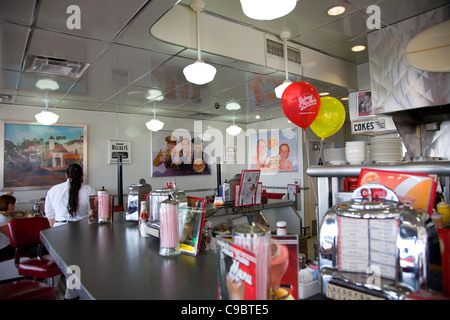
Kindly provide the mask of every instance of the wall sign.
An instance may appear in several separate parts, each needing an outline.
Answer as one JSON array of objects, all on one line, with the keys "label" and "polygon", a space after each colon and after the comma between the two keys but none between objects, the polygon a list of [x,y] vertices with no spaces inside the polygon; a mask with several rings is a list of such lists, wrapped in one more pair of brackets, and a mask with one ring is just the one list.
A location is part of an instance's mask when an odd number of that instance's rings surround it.
[{"label": "wall sign", "polygon": [[385,119],[383,118],[374,118],[374,119],[363,121],[352,121],[352,132],[353,134],[364,133],[371,133],[385,131],[386,129]]},{"label": "wall sign", "polygon": [[131,162],[131,141],[117,140],[109,140],[108,147],[108,163],[111,164],[116,164],[119,155],[122,155],[122,163],[125,163],[130,164]]}]

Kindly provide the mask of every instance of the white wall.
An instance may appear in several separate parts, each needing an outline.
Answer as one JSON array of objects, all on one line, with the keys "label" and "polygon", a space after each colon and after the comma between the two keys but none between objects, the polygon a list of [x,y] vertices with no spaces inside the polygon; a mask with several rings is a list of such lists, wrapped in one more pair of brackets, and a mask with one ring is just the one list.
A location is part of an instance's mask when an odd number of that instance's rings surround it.
[{"label": "white wall", "polygon": [[[164,187],[167,181],[174,181],[180,189],[217,188],[217,175],[216,164],[211,165],[212,174],[207,176],[167,177],[151,178],[151,171],[152,160],[151,153],[151,133],[145,126],[145,122],[152,118],[139,115],[123,114],[89,111],[81,111],[57,108],[55,112],[59,114],[59,124],[87,124],[87,144],[88,148],[87,159],[87,183],[100,190],[102,186],[113,194],[117,194],[117,165],[108,163],[108,140],[131,140],[132,155],[131,153],[132,164],[123,164],[123,191],[125,196],[124,203],[126,203],[127,187],[136,183],[142,178],[152,185],[153,189]],[[9,120],[35,122],[34,115],[43,109],[39,107],[6,105],[0,103],[0,120]],[[31,210],[33,201],[45,197],[46,190],[33,190],[31,191],[15,191],[14,193],[18,201],[17,210]],[[262,176],[263,185],[276,186],[285,186],[289,183],[294,183],[294,178],[303,181],[303,168],[299,168],[299,172],[292,174],[281,173],[271,176]],[[194,132],[194,121],[181,119],[157,117],[165,123],[163,130],[172,130],[184,128]],[[238,139],[225,134],[225,129],[231,124],[213,121],[200,121],[203,132],[209,130],[219,130],[227,140],[227,143],[236,144]],[[246,169],[246,164],[221,164],[221,181],[233,178],[235,174],[240,173],[242,169]],[[252,128],[256,130],[261,129],[296,127],[293,125],[286,125],[287,119],[277,119],[260,123]],[[242,148],[237,148],[245,162],[248,154],[242,155]],[[302,152],[300,134],[298,151]],[[238,138],[245,142],[244,133]],[[304,156],[300,152],[299,159]],[[220,162],[223,162],[223,154]],[[202,196],[209,194],[204,192]]]}]

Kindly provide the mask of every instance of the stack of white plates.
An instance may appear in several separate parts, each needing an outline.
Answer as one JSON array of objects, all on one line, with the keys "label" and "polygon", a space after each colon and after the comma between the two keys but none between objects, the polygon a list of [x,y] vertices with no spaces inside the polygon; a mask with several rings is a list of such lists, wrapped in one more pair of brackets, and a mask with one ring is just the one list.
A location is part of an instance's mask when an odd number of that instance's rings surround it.
[{"label": "stack of white plates", "polygon": [[371,159],[377,163],[400,162],[403,160],[403,152],[402,139],[399,137],[389,137],[380,136],[376,137],[371,137]]},{"label": "stack of white plates", "polygon": [[362,164],[365,158],[365,141],[347,141],[346,144],[345,153],[345,157],[348,163],[353,164]]},{"label": "stack of white plates", "polygon": [[345,148],[331,148],[329,149],[325,149],[324,152],[324,160],[330,164],[333,165],[338,165],[345,164],[347,163],[345,159]]}]

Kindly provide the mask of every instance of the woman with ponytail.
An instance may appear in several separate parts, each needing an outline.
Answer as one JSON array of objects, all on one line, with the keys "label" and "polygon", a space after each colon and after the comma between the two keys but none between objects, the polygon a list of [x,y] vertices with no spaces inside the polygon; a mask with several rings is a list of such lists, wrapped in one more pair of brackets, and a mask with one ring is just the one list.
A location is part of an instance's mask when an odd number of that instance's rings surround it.
[{"label": "woman with ponytail", "polygon": [[68,166],[65,174],[67,180],[64,182],[54,186],[47,192],[45,203],[45,213],[51,227],[55,227],[73,221],[77,221],[88,217],[90,207],[89,200],[89,196],[96,195],[96,190],[91,186],[83,183],[83,174],[82,167],[78,164],[75,163]]}]

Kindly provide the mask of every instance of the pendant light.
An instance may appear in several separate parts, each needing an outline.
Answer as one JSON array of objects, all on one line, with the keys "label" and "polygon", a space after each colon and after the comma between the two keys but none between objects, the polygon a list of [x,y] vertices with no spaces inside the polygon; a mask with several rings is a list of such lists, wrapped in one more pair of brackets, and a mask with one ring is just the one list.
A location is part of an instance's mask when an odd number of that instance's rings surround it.
[{"label": "pendant light", "polygon": [[55,113],[48,110],[48,102],[50,101],[48,98],[48,93],[46,93],[46,98],[42,100],[44,101],[46,105],[46,109],[35,115],[36,121],[44,125],[51,125],[57,122],[60,116]]},{"label": "pendant light", "polygon": [[240,0],[242,8],[244,14],[250,18],[257,20],[272,20],[283,16],[288,14],[295,8],[297,0]]},{"label": "pendant light", "polygon": [[233,117],[233,124],[226,128],[226,132],[231,135],[234,136],[238,135],[241,131],[242,130],[239,126],[235,125],[235,120]]},{"label": "pendant light", "polygon": [[42,100],[45,102],[46,106],[45,110],[44,110],[39,113],[35,115],[36,121],[44,125],[50,125],[55,123],[58,121],[59,117],[57,114],[48,110],[48,104],[50,100],[48,98],[48,90],[52,90],[52,91],[56,90],[60,87],[59,86],[57,82],[51,79],[41,79],[36,82],[36,87],[42,90],[46,90],[46,98]]},{"label": "pendant light", "polygon": [[163,128],[164,124],[162,121],[156,119],[155,106],[154,104],[154,107],[153,112],[154,118],[147,122],[146,125],[147,129],[152,131],[155,132],[160,130]]},{"label": "pendant light", "polygon": [[241,109],[241,107],[238,102],[234,101],[231,101],[227,103],[225,108],[230,111],[236,111]]},{"label": "pendant light", "polygon": [[196,13],[197,42],[197,50],[198,58],[195,63],[189,65],[184,68],[183,72],[187,80],[192,83],[199,85],[202,85],[210,82],[214,79],[216,72],[216,68],[211,65],[206,63],[201,59],[200,38],[199,17],[199,13],[203,10],[205,6],[205,2],[202,0],[192,0],[191,7]]},{"label": "pendant light", "polygon": [[281,99],[284,91],[292,82],[288,79],[288,57],[287,40],[290,38],[291,34],[289,31],[285,31],[280,34],[280,38],[284,41],[284,57],[285,67],[286,79],[282,84],[275,88],[275,93],[277,98]]}]

